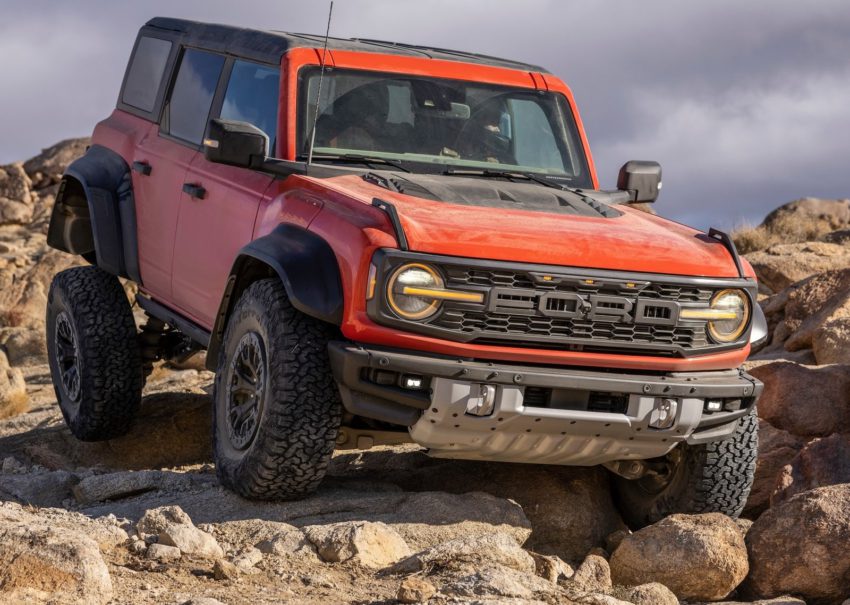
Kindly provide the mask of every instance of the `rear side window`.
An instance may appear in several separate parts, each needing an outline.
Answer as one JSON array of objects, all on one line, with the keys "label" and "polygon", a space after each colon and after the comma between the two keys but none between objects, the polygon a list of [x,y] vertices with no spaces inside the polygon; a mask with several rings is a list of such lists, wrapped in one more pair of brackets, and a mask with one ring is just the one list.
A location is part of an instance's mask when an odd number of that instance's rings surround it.
[{"label": "rear side window", "polygon": [[172,135],[191,143],[200,144],[206,129],[210,108],[224,62],[223,56],[187,48],[183,55],[172,91],[163,116],[163,129]]},{"label": "rear side window", "polygon": [[221,111],[221,119],[248,122],[266,133],[269,137],[273,151],[276,134],[280,80],[280,69],[238,60],[234,62]]},{"label": "rear side window", "polygon": [[121,102],[146,112],[151,112],[154,108],[172,45],[171,41],[149,37],[141,37],[129,68]]}]

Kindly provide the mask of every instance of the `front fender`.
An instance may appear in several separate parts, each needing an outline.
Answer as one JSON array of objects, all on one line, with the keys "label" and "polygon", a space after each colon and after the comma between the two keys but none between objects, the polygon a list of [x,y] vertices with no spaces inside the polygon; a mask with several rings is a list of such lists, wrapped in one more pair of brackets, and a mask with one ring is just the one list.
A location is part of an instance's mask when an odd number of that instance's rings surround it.
[{"label": "front fender", "polygon": [[209,366],[216,363],[219,348],[230,312],[241,294],[255,280],[274,275],[280,279],[293,306],[302,313],[331,324],[339,325],[342,320],[344,299],[338,262],[330,245],[320,236],[296,225],[282,224],[270,233],[251,242],[241,249],[232,267],[212,333],[207,357]]}]

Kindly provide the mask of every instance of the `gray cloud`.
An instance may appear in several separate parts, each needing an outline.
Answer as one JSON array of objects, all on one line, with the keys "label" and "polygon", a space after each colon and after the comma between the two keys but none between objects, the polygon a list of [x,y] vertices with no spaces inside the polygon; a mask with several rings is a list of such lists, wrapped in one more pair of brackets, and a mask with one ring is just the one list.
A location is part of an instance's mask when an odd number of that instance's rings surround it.
[{"label": "gray cloud", "polygon": [[[464,1],[336,0],[332,35],[390,39],[470,50],[542,64],[567,81],[577,97],[603,185],[612,187],[619,164],[628,159],[658,159],[664,166],[665,188],[657,207],[663,214],[701,227],[756,222],[775,205],[801,196],[850,197],[850,136],[850,13],[842,0],[799,3],[771,0],[684,2],[673,0],[590,0]],[[140,3],[88,0],[62,4],[41,0],[4,0],[0,32],[0,53],[5,59],[0,69],[0,163],[22,159],[60,138],[88,134],[95,122],[111,112],[135,32],[146,19],[158,14],[293,31],[323,31],[327,8],[326,2],[155,0]]]}]

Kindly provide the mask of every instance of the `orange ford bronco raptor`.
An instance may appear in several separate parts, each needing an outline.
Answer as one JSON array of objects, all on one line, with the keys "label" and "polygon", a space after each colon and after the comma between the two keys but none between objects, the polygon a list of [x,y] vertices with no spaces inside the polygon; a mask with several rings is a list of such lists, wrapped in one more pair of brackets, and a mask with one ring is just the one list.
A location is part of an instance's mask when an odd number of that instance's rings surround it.
[{"label": "orange ford bronco raptor", "polygon": [[[766,335],[752,269],[723,232],[704,233],[635,209],[631,204],[653,202],[662,183],[657,163],[628,161],[620,171],[617,191],[601,191],[573,95],[563,82],[540,67],[470,53],[369,40],[324,38],[155,17],[139,31],[114,112],[96,126],[88,153],[67,168],[48,227],[50,246],[84,257],[91,265],[61,272],[53,280],[47,309],[49,362],[59,403],[71,432],[82,440],[106,440],[126,433],[139,407],[143,383],[154,362],[206,350],[207,367],[215,371],[213,432],[217,472],[223,484],[249,498],[298,498],[318,488],[334,449],[414,441],[436,457],[565,465],[603,465],[613,473],[618,502],[631,524],[640,525],[677,511],[740,514],[752,482],[756,453],[755,403],[763,385],[739,369],[753,343]],[[147,320],[139,328],[118,278],[135,281]]]}]

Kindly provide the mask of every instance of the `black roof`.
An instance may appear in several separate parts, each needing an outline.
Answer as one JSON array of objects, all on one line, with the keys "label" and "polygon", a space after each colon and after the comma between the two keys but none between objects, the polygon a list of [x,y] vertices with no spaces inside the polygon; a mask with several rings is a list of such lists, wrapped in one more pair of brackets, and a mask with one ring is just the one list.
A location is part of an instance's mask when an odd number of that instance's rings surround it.
[{"label": "black roof", "polygon": [[[279,63],[283,54],[293,48],[323,48],[325,36],[275,31],[257,30],[226,25],[163,17],[156,17],[147,22],[146,28],[172,32],[181,38],[182,43],[224,52],[268,63]],[[368,39],[348,39],[329,37],[328,49],[401,55],[489,65],[525,71],[548,72],[541,67],[479,54],[422,46]]]}]

